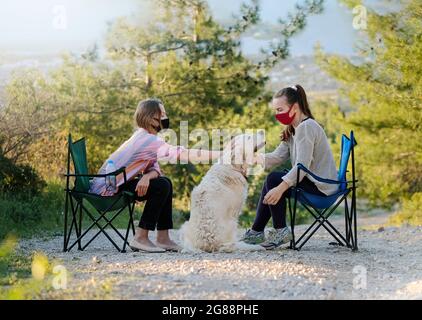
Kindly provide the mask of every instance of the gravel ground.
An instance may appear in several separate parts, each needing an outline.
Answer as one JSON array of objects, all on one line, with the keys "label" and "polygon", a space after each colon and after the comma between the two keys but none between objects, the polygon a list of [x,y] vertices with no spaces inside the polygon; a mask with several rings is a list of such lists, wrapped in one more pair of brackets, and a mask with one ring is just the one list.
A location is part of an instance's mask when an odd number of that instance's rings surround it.
[{"label": "gravel ground", "polygon": [[[354,252],[345,248],[327,245],[332,240],[326,230],[319,230],[303,249],[298,252],[284,248],[274,251],[244,253],[206,254],[185,254],[177,253],[151,254],[130,252],[119,253],[102,237],[95,241],[83,252],[75,250],[69,253],[61,253],[62,237],[25,240],[20,243],[20,249],[24,252],[42,251],[53,261],[66,267],[69,272],[68,287],[64,290],[46,290],[39,298],[60,299],[212,299],[422,299],[422,227],[382,228],[371,227],[367,224],[365,230],[359,229],[359,252]],[[172,235],[177,240],[177,230]],[[299,226],[298,233],[305,227]],[[359,225],[365,225],[363,218]],[[369,218],[370,224],[376,222]]]}]

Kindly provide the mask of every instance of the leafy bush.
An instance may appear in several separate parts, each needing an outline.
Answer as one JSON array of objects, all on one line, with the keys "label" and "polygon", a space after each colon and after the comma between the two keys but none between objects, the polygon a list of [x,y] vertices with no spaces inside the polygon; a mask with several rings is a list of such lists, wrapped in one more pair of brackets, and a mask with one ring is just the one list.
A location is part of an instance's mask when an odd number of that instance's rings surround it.
[{"label": "leafy bush", "polygon": [[11,234],[22,236],[31,235],[38,231],[43,231],[55,229],[61,224],[61,212],[64,197],[61,182],[52,180],[47,184],[36,172],[33,168],[27,165],[22,165],[16,164],[5,156],[0,147],[0,239],[4,239],[6,235]]},{"label": "leafy bush", "polygon": [[34,196],[40,193],[46,184],[37,174],[33,168],[27,165],[17,165],[9,159],[4,156],[0,148],[0,193],[15,194],[20,194],[30,196],[28,197]]},{"label": "leafy bush", "polygon": [[58,229],[62,224],[62,216],[61,214],[64,201],[64,193],[59,182],[49,182],[41,193],[35,196],[30,197],[25,194],[12,194],[0,193],[0,240],[10,233],[20,236],[30,236],[40,231],[43,232]]},{"label": "leafy bush", "polygon": [[409,199],[403,200],[402,206],[401,210],[391,217],[389,222],[394,225],[401,225],[406,223],[412,225],[422,225],[422,193],[420,192],[415,194]]}]

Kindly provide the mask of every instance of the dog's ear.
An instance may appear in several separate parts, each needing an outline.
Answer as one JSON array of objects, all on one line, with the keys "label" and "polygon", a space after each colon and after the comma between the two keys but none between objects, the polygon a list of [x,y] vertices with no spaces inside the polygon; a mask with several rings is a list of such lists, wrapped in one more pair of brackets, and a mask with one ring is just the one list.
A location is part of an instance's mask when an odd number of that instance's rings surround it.
[{"label": "dog's ear", "polygon": [[248,167],[249,167],[247,163],[247,147],[248,145],[252,147],[253,150],[253,139],[251,136],[247,135],[243,135],[237,137],[233,152],[232,153],[232,161],[231,165],[235,168],[240,171],[245,175],[247,174]]},{"label": "dog's ear", "polygon": [[255,154],[257,150],[257,146],[258,140],[256,135],[249,135],[245,142],[244,149],[244,163],[251,165],[253,164],[254,154]]},{"label": "dog's ear", "polygon": [[232,160],[232,156],[234,148],[235,141],[235,137],[233,138],[231,138],[230,142],[226,143],[225,144],[223,148],[222,155],[219,160],[219,163],[227,165],[227,164],[231,164]]},{"label": "dog's ear", "polygon": [[231,151],[231,164],[234,165],[242,165],[244,162],[244,149],[245,141],[244,136],[238,136],[234,138],[233,138],[232,142]]}]

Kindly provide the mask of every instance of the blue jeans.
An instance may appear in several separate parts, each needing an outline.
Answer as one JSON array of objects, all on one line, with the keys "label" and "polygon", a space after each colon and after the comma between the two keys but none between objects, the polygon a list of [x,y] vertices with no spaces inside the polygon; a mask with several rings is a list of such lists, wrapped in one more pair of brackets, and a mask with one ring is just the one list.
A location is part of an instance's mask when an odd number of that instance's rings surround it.
[{"label": "blue jeans", "polygon": [[[282,172],[273,172],[268,175],[265,181],[257,208],[256,217],[252,229],[259,232],[264,230],[271,217],[272,217],[274,229],[286,228],[286,214],[287,198],[289,198],[291,193],[289,188],[282,196],[276,205],[267,205],[262,203],[267,193],[272,189],[276,187],[282,182],[282,177],[289,171],[284,171]],[[313,182],[305,176],[299,184],[298,186],[306,192],[324,196],[326,195],[321,192]]]}]

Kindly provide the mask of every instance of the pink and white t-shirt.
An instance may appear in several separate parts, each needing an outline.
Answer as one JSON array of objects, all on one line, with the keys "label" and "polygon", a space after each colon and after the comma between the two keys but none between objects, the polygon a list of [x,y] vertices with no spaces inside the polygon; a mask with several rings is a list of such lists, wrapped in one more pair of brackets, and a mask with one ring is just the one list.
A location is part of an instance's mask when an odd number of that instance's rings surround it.
[{"label": "pink and white t-shirt", "polygon": [[[145,174],[154,170],[161,176],[162,174],[157,160],[164,160],[172,162],[178,159],[184,148],[179,146],[171,146],[158,136],[149,133],[144,128],[138,128],[130,138],[126,141],[107,159],[113,161],[117,169],[122,167],[126,167],[126,174],[127,182],[140,174]],[[112,192],[106,190],[105,178],[94,178],[91,183],[89,192],[105,196],[113,196]],[[123,174],[119,174],[116,179],[117,187],[121,186],[124,182],[124,178]],[[99,170],[99,174],[106,174],[107,161],[106,161]]]}]

